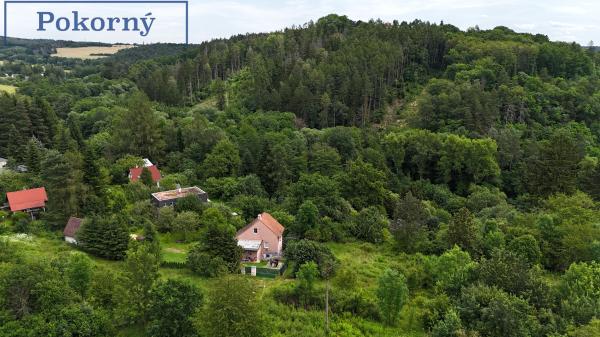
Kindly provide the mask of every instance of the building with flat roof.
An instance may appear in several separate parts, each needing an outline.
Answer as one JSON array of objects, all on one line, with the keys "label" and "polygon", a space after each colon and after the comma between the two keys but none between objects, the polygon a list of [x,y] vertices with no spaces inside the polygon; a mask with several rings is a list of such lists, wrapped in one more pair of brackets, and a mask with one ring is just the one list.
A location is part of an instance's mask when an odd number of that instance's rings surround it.
[{"label": "building with flat roof", "polygon": [[208,194],[197,186],[191,186],[193,187],[179,188],[172,190],[152,193],[152,201],[154,205],[158,207],[173,206],[176,204],[179,199],[192,195],[197,196],[200,201],[204,202],[208,202]]}]

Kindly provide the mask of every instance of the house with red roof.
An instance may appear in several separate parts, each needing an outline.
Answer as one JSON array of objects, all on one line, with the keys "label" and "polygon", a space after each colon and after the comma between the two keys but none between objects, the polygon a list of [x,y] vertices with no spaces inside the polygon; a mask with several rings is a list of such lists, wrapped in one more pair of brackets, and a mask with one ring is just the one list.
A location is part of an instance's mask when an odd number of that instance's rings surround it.
[{"label": "house with red roof", "polygon": [[76,239],[76,234],[77,232],[80,228],[83,222],[83,219],[75,217],[70,217],[65,227],[63,232],[64,236],[66,242],[74,244],[78,244],[77,240]]},{"label": "house with red roof", "polygon": [[273,216],[266,212],[262,212],[253,221],[241,229],[236,234],[236,238],[239,244],[244,250],[243,260],[251,262],[259,262],[263,259],[267,259],[280,256],[282,252],[284,226],[279,223]]},{"label": "house with red roof", "polygon": [[28,189],[19,191],[9,192],[6,194],[10,210],[13,212],[23,211],[31,214],[33,219],[33,213],[41,210],[45,210],[45,204],[48,200],[47,194],[45,188],[41,186],[41,188]]},{"label": "house with red roof", "polygon": [[131,182],[135,182],[139,180],[143,170],[145,168],[149,170],[151,174],[153,182],[157,184],[158,185],[161,178],[161,174],[157,166],[155,165],[150,165],[152,166],[143,167],[139,167],[131,168],[129,171],[129,178]]}]

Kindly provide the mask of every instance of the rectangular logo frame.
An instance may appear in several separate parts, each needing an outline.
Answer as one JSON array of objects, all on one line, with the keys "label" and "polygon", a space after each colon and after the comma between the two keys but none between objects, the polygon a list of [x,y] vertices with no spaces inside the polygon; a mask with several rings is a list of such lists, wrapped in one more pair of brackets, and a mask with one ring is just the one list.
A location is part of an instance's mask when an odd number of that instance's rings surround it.
[{"label": "rectangular logo frame", "polygon": [[149,0],[145,1],[125,0],[92,0],[88,1],[80,0],[59,0],[55,1],[49,0],[46,1],[42,0],[25,0],[21,1],[17,0],[5,0],[4,3],[4,35],[3,33],[4,46],[8,46],[7,31],[7,8],[9,3],[28,3],[32,4],[39,3],[50,4],[54,3],[63,4],[70,4],[68,3],[77,4],[98,4],[122,3],[133,4],[137,3],[144,4],[185,4],[185,30],[186,28],[185,37],[185,45],[189,44],[189,0]]}]

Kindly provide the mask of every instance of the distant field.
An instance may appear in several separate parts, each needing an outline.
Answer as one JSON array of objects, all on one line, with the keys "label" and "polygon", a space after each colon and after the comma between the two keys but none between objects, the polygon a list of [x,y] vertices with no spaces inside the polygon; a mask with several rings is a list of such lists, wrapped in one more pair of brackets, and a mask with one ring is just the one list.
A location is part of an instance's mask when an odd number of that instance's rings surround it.
[{"label": "distant field", "polygon": [[50,56],[57,57],[73,58],[86,59],[96,59],[108,56],[114,54],[120,50],[135,47],[132,45],[115,45],[107,47],[100,47],[96,46],[92,47],[77,47],[57,48],[57,53]]},{"label": "distant field", "polygon": [[16,88],[15,86],[0,84],[0,91],[3,92],[11,93],[11,94],[16,92]]}]

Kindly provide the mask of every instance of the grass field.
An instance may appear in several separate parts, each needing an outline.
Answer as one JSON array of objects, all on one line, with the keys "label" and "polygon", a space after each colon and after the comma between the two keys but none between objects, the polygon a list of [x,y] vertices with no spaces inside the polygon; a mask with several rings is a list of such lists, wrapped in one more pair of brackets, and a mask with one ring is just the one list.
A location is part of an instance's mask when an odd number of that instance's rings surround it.
[{"label": "grass field", "polygon": [[2,84],[0,84],[0,91],[2,92],[6,92],[12,94],[14,94],[16,91],[16,87],[14,86]]},{"label": "grass field", "polygon": [[132,45],[115,45],[107,47],[77,47],[57,48],[57,53],[50,56],[57,57],[71,58],[88,59],[96,59],[105,57],[108,55],[112,55],[120,50],[135,47]]}]

